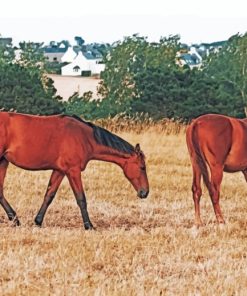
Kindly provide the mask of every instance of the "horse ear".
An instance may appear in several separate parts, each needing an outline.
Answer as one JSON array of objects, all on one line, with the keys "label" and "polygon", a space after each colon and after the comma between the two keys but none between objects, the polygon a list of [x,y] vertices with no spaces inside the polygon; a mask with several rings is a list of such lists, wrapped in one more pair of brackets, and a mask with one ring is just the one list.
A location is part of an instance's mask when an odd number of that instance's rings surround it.
[{"label": "horse ear", "polygon": [[136,144],[135,149],[135,151],[138,155],[141,151],[140,144]]}]

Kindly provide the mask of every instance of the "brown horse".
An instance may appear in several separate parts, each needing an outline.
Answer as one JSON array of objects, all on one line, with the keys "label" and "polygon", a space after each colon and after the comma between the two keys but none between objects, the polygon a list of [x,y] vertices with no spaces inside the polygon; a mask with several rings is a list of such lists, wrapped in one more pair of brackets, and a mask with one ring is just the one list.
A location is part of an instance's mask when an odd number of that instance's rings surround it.
[{"label": "brown horse", "polygon": [[81,173],[86,167],[87,163],[91,160],[100,160],[114,163],[121,167],[125,175],[137,192],[140,198],[146,198],[149,191],[149,186],[146,171],[144,156],[138,143],[135,148],[126,141],[104,129],[93,124],[80,119],[64,115],[42,116],[25,115],[16,113],[0,112],[0,202],[7,214],[9,219],[14,221],[16,225],[20,224],[15,212],[4,197],[3,192],[3,185],[6,172],[9,162],[21,168],[29,170],[52,170],[52,172],[44,199],[43,203],[35,219],[36,225],[41,226],[48,207],[52,201],[64,176],[68,178],[70,184],[81,212],[85,229],[92,229],[93,227],[88,215],[86,199],[81,179]]},{"label": "brown horse", "polygon": [[201,186],[201,175],[210,195],[214,210],[218,223],[224,223],[223,216],[219,205],[220,187],[223,176],[223,171],[232,173],[235,172],[242,171],[247,182],[247,121],[216,114],[208,114],[195,119],[187,129],[186,136],[187,144],[191,160],[193,172],[193,177],[192,190],[195,208],[195,224],[198,226],[203,225],[200,216],[200,209],[199,204],[202,193]]}]

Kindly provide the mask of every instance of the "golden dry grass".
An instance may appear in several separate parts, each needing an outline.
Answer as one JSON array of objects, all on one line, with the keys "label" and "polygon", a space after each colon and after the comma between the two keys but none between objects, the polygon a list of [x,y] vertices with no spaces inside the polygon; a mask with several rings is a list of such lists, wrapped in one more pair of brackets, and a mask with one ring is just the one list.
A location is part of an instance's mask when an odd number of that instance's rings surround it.
[{"label": "golden dry grass", "polygon": [[[29,172],[10,166],[5,185],[5,195],[16,210],[22,223],[22,227],[12,227],[1,207],[0,212],[0,230],[1,234],[0,247],[0,295],[164,295],[246,295],[247,287],[247,209],[246,184],[241,174],[225,175],[223,182],[221,204],[227,223],[223,230],[217,226],[208,194],[205,193],[201,201],[202,217],[206,225],[197,231],[193,230],[194,209],[190,190],[191,184],[191,169],[185,141],[184,128],[179,132],[175,124],[171,129],[153,125],[148,128],[137,128],[138,132],[121,130],[118,134],[134,144],[139,142],[146,155],[150,185],[150,196],[145,200],[139,199],[119,168],[112,164],[97,162],[90,163],[82,176],[87,194],[89,213],[97,230],[88,232],[83,230],[79,211],[67,181],[63,181],[56,198],[48,211],[41,229],[34,227],[33,220],[41,204],[50,172]],[[170,132],[174,128],[178,133]]]}]

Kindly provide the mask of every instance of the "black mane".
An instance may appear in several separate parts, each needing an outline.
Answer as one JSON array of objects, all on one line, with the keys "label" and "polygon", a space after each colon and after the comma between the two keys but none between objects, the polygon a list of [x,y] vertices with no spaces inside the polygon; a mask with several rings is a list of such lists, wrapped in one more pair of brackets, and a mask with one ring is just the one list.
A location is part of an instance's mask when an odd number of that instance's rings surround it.
[{"label": "black mane", "polygon": [[110,147],[124,153],[132,154],[134,151],[134,147],[126,141],[114,134],[103,128],[86,121],[75,115],[71,117],[93,128],[94,136],[97,143],[105,146]]}]

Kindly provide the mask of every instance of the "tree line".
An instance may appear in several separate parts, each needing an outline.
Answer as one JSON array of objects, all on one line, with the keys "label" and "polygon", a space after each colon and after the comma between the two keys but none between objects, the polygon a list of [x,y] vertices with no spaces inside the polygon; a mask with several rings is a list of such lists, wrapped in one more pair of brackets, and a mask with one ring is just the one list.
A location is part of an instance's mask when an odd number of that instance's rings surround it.
[{"label": "tree line", "polygon": [[0,105],[1,109],[36,114],[49,114],[60,113],[75,114],[89,120],[112,117],[117,115],[142,118],[147,116],[155,120],[166,118],[178,119],[186,122],[201,114],[210,113],[219,113],[237,117],[245,117],[247,113],[247,33],[242,35],[236,34],[230,38],[220,51],[209,54],[203,61],[202,67],[190,69],[187,65],[182,67],[177,63],[177,53],[183,48],[178,35],[161,38],[159,42],[148,42],[147,38],[136,35],[131,36],[112,44],[109,52],[104,56],[105,70],[101,75],[102,81],[99,88],[100,100],[93,100],[90,92],[86,93],[80,97],[77,92],[66,102],[62,102],[61,98],[57,96],[52,80],[46,78],[45,74],[50,71],[38,45],[31,43],[21,43],[22,51],[19,61],[14,61],[13,48],[0,48]]}]

